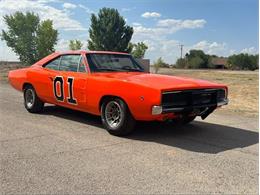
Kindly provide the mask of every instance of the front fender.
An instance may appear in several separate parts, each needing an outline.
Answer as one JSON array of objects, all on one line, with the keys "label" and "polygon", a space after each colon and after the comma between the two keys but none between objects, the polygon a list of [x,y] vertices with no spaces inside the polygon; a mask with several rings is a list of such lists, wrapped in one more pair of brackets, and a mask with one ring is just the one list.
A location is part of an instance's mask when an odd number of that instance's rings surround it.
[{"label": "front fender", "polygon": [[88,94],[91,95],[91,98],[88,98],[88,106],[91,110],[92,113],[100,115],[99,105],[102,97],[107,96],[115,96],[120,98],[124,100],[133,116],[137,120],[148,120],[152,117],[151,113],[151,109],[153,105],[160,105],[161,98],[161,94],[160,90],[152,88],[153,87],[144,86],[140,84],[132,83],[128,81],[120,80],[99,80],[93,79],[95,80],[89,80],[87,85],[88,87]]}]

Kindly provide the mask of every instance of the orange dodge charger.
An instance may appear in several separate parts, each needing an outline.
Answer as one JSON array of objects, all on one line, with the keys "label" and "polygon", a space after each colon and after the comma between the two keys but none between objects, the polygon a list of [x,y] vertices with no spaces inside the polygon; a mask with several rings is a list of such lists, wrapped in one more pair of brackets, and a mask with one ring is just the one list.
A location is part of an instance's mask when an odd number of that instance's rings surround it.
[{"label": "orange dodge charger", "polygon": [[27,68],[10,71],[8,76],[11,84],[14,88],[24,93],[24,103],[25,107],[29,112],[34,113],[41,112],[44,107],[44,103],[49,103],[97,115],[101,115],[103,125],[112,135],[125,135],[129,133],[133,130],[136,120],[145,121],[160,120],[158,121],[172,120],[184,124],[188,123],[194,120],[196,116],[200,116],[203,120],[217,108],[228,103],[227,94],[228,91],[227,86],[206,81],[180,77],[146,73],[141,65],[130,55],[125,53],[102,51],[71,51],[69,52],[56,52],[46,57]]}]

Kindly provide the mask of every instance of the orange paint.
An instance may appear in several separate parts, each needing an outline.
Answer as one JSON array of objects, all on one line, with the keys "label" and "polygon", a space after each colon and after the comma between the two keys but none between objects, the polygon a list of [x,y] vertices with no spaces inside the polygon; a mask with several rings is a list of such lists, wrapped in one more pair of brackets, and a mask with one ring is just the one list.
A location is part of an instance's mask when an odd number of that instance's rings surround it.
[{"label": "orange paint", "polygon": [[[163,120],[165,117],[174,118],[174,114],[151,115],[151,110],[152,106],[161,104],[161,93],[164,91],[191,89],[196,89],[225,88],[227,91],[227,86],[214,83],[202,80],[198,80],[187,78],[139,72],[107,72],[91,73],[86,58],[86,54],[90,53],[119,54],[123,54],[125,53],[101,51],[94,52],[92,51],[71,51],[69,52],[61,53],[57,52],[46,57],[27,68],[10,71],[8,76],[10,84],[16,89],[23,92],[23,85],[27,83],[31,84],[35,89],[40,99],[44,102],[66,107],[73,109],[98,115],[100,115],[100,102],[103,96],[117,96],[124,100],[128,106],[133,116],[137,120]],[[65,54],[81,54],[87,71],[86,73],[78,72],[71,72],[51,70],[43,67],[44,64],[57,57]],[[63,77],[64,83],[64,101],[59,101],[55,98],[53,86],[53,80],[58,76]],[[72,104],[68,102],[69,92],[69,86],[67,82],[69,77],[74,77],[73,88],[73,94],[78,104]],[[57,84],[59,95],[60,93],[60,84]]]}]

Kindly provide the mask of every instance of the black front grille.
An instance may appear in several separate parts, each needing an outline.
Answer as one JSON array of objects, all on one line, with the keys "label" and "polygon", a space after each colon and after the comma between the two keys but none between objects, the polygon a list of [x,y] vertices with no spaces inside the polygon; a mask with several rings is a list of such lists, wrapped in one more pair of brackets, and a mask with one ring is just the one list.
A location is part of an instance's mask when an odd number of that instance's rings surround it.
[{"label": "black front grille", "polygon": [[182,91],[164,92],[162,95],[162,104],[163,108],[176,108],[195,107],[202,107],[204,106],[217,104],[217,102],[223,101],[225,98],[225,90],[221,89],[204,89],[202,90],[188,90]]}]

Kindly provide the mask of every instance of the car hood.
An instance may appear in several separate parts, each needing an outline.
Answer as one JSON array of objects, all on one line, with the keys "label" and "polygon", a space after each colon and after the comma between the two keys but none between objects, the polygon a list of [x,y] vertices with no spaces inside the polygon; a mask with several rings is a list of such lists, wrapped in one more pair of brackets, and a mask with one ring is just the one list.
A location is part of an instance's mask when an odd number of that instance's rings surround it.
[{"label": "car hood", "polygon": [[112,72],[114,73],[94,73],[93,76],[110,78],[112,79],[121,80],[125,82],[129,82],[161,90],[168,90],[189,89],[193,89],[210,88],[214,88],[227,87],[224,85],[215,83],[203,80],[184,77],[155,74],[146,73],[132,72],[122,72],[118,73]]}]

